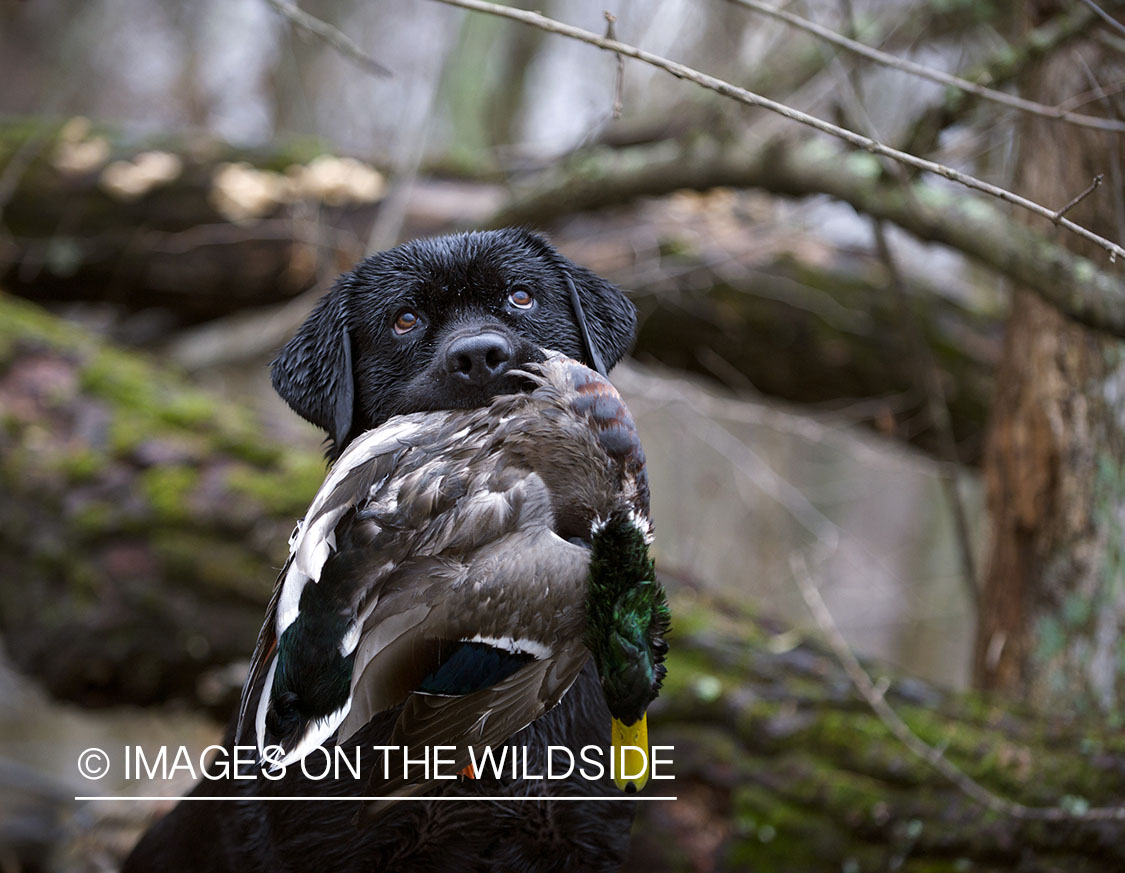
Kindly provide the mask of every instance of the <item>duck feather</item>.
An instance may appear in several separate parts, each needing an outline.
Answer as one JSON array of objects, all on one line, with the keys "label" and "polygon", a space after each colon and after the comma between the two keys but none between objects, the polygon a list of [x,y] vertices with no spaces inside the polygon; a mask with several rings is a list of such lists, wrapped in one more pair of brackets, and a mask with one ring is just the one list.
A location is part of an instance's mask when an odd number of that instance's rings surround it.
[{"label": "duck feather", "polygon": [[[255,650],[240,709],[238,733],[241,737],[255,690],[260,687],[255,730],[260,750],[268,737],[267,720],[285,636],[300,618],[341,622],[333,650],[321,655],[350,659],[350,684],[346,704],[306,721],[299,737],[285,746],[285,761],[295,760],[334,733],[345,742],[378,714],[401,706],[387,743],[407,746],[456,745],[458,764],[467,764],[467,748],[498,745],[557,705],[590,657],[582,642],[590,550],[578,544],[607,511],[606,500],[629,500],[647,514],[643,456],[631,420],[607,383],[573,361],[549,354],[547,362],[525,374],[535,387],[531,393],[500,396],[484,409],[405,415],[356,438],[333,466],[292,541],[290,556],[279,577]],[[450,695],[419,690],[460,647],[484,641],[520,656],[504,667],[512,671],[488,686]],[[378,795],[417,791],[392,775],[369,787]]]}]

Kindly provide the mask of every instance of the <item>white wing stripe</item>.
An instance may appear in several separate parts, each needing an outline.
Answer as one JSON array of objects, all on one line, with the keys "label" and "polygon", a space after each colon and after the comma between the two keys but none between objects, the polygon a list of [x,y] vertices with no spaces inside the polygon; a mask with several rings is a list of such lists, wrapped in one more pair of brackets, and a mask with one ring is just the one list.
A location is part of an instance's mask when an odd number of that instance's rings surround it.
[{"label": "white wing stripe", "polygon": [[[285,577],[277,611],[276,632],[279,637],[298,617],[301,596],[306,584],[319,581],[324,565],[336,547],[335,526],[351,506],[346,505],[324,513],[323,508],[333,492],[356,467],[396,448],[405,440],[423,431],[422,422],[408,418],[365,433],[353,441],[333,466],[314,499],[304,519],[298,525],[290,539],[290,568]],[[384,483],[376,481],[368,494],[373,493]]]},{"label": "white wing stripe", "polygon": [[529,654],[538,660],[544,659],[552,654],[552,650],[541,642],[527,638],[499,637],[486,636],[479,633],[470,638],[464,638],[461,642],[481,643],[513,653],[520,653]]}]

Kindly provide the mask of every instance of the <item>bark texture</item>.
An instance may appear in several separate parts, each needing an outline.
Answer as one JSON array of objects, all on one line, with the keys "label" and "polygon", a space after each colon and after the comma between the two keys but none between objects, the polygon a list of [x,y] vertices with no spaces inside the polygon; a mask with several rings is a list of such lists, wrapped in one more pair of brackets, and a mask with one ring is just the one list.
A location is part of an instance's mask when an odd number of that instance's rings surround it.
[{"label": "bark texture", "polygon": [[[981,687],[1001,690],[1042,706],[1063,705],[1120,716],[1125,684],[1125,342],[1082,327],[1026,291],[1016,294],[1008,329],[984,465],[994,536],[976,648],[975,675]],[[1067,214],[1075,220],[1115,239],[1125,238],[1124,138],[1031,120],[1023,136],[1024,151],[1015,188],[1040,201],[1062,205],[1084,190],[1098,173],[1106,182]],[[1125,73],[1121,54],[1093,36],[1062,49],[1031,70],[1025,91],[1031,98],[1051,104],[1119,78]],[[1122,118],[1121,94],[1092,103],[1090,108]],[[1032,1],[1025,6],[1030,26],[1054,4]],[[1073,239],[1064,240],[1076,253],[1094,256]]]}]

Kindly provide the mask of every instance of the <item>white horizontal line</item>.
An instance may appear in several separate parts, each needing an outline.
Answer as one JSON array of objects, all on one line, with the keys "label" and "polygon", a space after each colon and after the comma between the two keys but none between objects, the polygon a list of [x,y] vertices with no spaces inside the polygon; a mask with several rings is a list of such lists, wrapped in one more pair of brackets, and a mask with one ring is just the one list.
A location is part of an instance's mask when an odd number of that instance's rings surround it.
[{"label": "white horizontal line", "polygon": [[679,799],[675,796],[639,796],[629,795],[607,796],[546,796],[542,797],[480,796],[348,796],[344,797],[324,796],[262,796],[258,797],[232,796],[144,796],[122,795],[101,795],[97,796],[74,796],[76,801],[114,800],[135,801],[322,801],[443,801],[491,801],[514,802],[567,801],[674,801]]}]

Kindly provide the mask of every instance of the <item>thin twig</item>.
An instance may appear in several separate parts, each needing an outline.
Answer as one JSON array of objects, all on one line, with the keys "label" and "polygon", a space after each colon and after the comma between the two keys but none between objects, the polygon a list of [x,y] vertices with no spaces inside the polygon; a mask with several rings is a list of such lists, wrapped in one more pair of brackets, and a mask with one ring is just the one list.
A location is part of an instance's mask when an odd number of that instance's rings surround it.
[{"label": "thin twig", "polygon": [[942,748],[932,746],[920,738],[886,701],[885,696],[873,682],[844,638],[813,580],[804,557],[796,553],[791,556],[791,568],[800,592],[813,617],[843,668],[860,694],[888,730],[917,757],[934,768],[962,792],[988,810],[1023,820],[1057,821],[1074,820],[1125,820],[1125,807],[1103,807],[1080,810],[1057,806],[1049,807],[1030,806],[999,796],[983,786],[945,757]]},{"label": "thin twig", "polygon": [[[1096,16],[1084,7],[1077,7],[1064,15],[1051,17],[1042,24],[1025,33],[1017,43],[1006,43],[990,52],[981,62],[962,72],[962,78],[977,82],[989,82],[994,89],[1018,81],[1031,63],[1048,56],[1065,45],[1087,33],[1096,23]],[[948,88],[943,99],[925,109],[912,123],[909,130],[899,139],[902,149],[918,154],[928,153],[935,148],[942,133],[952,125],[960,121],[977,102],[964,92]],[[1059,110],[1072,110],[1079,107],[1064,105]]]},{"label": "thin twig", "polygon": [[776,19],[880,65],[964,91],[980,98],[1031,114],[1080,126],[1109,131],[1125,132],[1125,122],[1114,119],[1075,113],[1063,108],[1049,106],[977,84],[970,81],[882,51],[866,45],[821,25],[757,0],[726,0]]},{"label": "thin twig", "polygon": [[1088,104],[1097,101],[1104,101],[1113,109],[1107,98],[1125,91],[1125,79],[1111,83],[1107,87],[1096,84],[1088,90],[1072,96],[1058,105],[1061,107],[1071,107]]},{"label": "thin twig", "polygon": [[1104,10],[1093,0],[1083,0],[1081,1],[1120,34],[1125,35],[1125,26]]},{"label": "thin twig", "polygon": [[[616,53],[616,68],[614,94],[614,100],[611,117],[615,120],[620,119],[622,112],[623,104],[624,59],[621,53]],[[607,10],[603,13],[607,23],[606,34],[606,40],[616,40],[616,34],[615,30],[616,16]]]},{"label": "thin twig", "polygon": [[1055,213],[1054,220],[1057,223],[1068,211],[1092,194],[1102,183],[1105,175],[1100,173],[1094,177],[1091,184],[1085,190],[1074,197],[1065,205]]},{"label": "thin twig", "polygon": [[[935,174],[1017,206],[1047,219],[1054,220],[1054,210],[1009,191],[952,168],[899,150],[847,129],[663,57],[618,41],[606,39],[586,30],[559,22],[537,13],[505,7],[483,0],[436,0],[444,4],[511,19],[540,29],[630,57],[744,104],[762,108],[835,137],[874,154],[889,158],[923,171]],[[1125,248],[1063,217],[1059,225],[1108,251],[1112,263],[1125,255]]]},{"label": "thin twig", "polygon": [[887,269],[892,291],[896,297],[908,344],[915,350],[909,357],[910,363],[916,367],[915,381],[926,399],[926,411],[937,437],[938,451],[943,463],[940,478],[952,518],[962,569],[963,586],[976,616],[980,615],[980,596],[967,511],[965,507],[958,474],[959,461],[952,421],[939,367],[931,349],[925,338],[902,277],[887,241],[884,220],[876,219],[873,224],[877,250]]},{"label": "thin twig", "polygon": [[316,37],[372,75],[383,77],[390,77],[394,74],[386,67],[367,54],[352,40],[340,30],[300,9],[297,5],[286,0],[265,0],[269,5],[273,7],[298,29]]},{"label": "thin twig", "polygon": [[[938,474],[952,517],[962,570],[962,583],[975,617],[980,614],[980,597],[967,515],[958,480],[959,457],[951,417],[942,382],[942,375],[931,348],[927,343],[904,281],[887,243],[884,219],[874,218],[873,223],[874,235],[879,256],[887,269],[890,286],[896,300],[899,317],[909,348],[918,350],[906,356],[915,369],[914,382],[924,397],[927,415],[937,437],[937,452],[943,463]],[[845,78],[852,93],[856,112],[862,112],[862,121],[845,116],[845,122],[874,136],[879,136],[866,112],[858,90],[859,84],[853,67]],[[917,204],[904,166],[888,161],[886,166],[899,182],[906,197]],[[856,32],[850,0],[843,0],[849,33]]]}]

